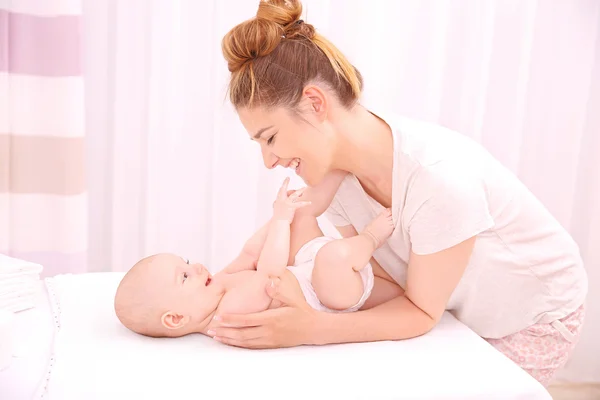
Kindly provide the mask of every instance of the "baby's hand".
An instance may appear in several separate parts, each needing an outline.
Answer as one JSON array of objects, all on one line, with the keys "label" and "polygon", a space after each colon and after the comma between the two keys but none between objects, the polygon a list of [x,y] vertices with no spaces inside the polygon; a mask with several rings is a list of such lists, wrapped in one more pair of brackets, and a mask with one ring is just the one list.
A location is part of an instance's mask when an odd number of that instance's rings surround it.
[{"label": "baby's hand", "polygon": [[278,193],[277,197],[274,203],[274,211],[273,218],[277,220],[283,220],[292,223],[296,210],[311,204],[309,201],[298,201],[305,189],[304,188],[294,191],[289,195],[287,189],[289,182],[289,178],[286,178]]}]

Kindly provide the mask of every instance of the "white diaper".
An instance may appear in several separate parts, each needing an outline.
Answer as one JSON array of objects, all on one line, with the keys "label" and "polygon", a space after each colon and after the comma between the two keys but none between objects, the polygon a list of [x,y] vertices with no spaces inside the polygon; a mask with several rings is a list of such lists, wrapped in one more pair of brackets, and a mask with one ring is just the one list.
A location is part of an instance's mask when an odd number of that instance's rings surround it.
[{"label": "white diaper", "polygon": [[373,288],[374,282],[374,276],[372,267],[369,263],[359,272],[362,280],[364,289],[363,294],[358,302],[353,306],[345,310],[340,311],[331,309],[323,305],[318,298],[316,293],[312,285],[312,273],[314,266],[314,262],[317,252],[327,243],[337,239],[330,237],[318,237],[310,241],[300,248],[296,255],[293,266],[287,267],[294,275],[297,279],[308,304],[316,310],[328,312],[351,312],[360,309],[369,297]]}]

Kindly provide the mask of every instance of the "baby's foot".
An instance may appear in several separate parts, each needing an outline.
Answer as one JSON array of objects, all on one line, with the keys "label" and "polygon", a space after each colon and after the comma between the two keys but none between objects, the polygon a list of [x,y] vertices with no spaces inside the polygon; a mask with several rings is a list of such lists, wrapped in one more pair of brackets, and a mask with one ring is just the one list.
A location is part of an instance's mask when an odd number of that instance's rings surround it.
[{"label": "baby's foot", "polygon": [[372,221],[367,226],[363,232],[372,238],[375,244],[376,249],[380,247],[391,235],[394,229],[394,226],[392,218],[392,214],[390,209],[386,209],[382,212]]}]

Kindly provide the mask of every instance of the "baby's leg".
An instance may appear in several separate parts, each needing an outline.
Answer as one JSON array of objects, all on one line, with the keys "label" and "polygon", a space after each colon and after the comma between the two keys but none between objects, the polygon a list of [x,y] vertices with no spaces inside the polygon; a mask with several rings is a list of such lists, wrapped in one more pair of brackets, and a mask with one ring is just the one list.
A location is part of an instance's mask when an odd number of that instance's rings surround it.
[{"label": "baby's leg", "polygon": [[323,246],[316,256],[312,277],[312,284],[319,299],[326,307],[336,310],[343,310],[351,307],[359,301],[363,294],[363,284],[359,271],[369,263],[373,253],[391,234],[393,227],[390,210],[386,210],[368,225],[364,232],[356,236],[332,241]]}]

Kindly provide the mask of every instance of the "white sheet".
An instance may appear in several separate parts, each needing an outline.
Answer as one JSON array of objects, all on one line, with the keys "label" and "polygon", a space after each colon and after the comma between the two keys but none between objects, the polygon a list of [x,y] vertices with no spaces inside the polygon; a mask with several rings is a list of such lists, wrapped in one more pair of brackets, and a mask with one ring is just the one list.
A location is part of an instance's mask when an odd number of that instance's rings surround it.
[{"label": "white sheet", "polygon": [[54,362],[49,374],[48,384],[43,398],[52,400],[105,399],[263,399],[503,399],[551,400],[550,396],[540,384],[447,313],[432,333],[407,341],[306,347],[261,351],[244,350],[225,346],[199,335],[176,339],[151,339],[134,334],[122,327],[114,315],[113,306],[114,292],[122,274],[101,274],[67,275],[50,278],[48,284],[54,291],[57,328],[54,344]]}]

